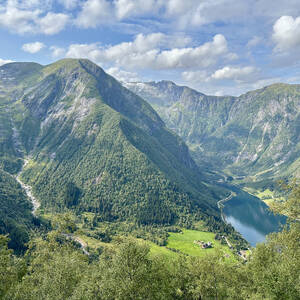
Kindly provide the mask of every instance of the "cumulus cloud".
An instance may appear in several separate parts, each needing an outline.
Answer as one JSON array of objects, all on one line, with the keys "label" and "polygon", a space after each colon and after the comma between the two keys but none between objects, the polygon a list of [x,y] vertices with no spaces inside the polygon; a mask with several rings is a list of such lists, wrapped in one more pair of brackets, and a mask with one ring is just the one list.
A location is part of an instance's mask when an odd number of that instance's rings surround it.
[{"label": "cumulus cloud", "polygon": [[211,76],[212,79],[219,80],[233,80],[241,82],[250,81],[256,80],[259,70],[255,67],[251,66],[241,67],[236,67],[226,66],[221,69],[216,70]]},{"label": "cumulus cloud", "polygon": [[241,67],[226,66],[211,73],[206,70],[188,71],[182,72],[181,76],[186,82],[197,83],[203,82],[207,83],[211,83],[216,80],[230,80],[235,81],[239,83],[250,83],[259,80],[259,69],[255,67],[251,66]]},{"label": "cumulus cloud", "polygon": [[84,2],[82,6],[82,9],[77,18],[75,22],[79,27],[87,28],[91,27],[93,28],[97,27],[97,25],[109,22],[111,22],[113,17],[113,10],[112,3],[105,0],[89,0],[85,2]]},{"label": "cumulus cloud", "polygon": [[114,67],[112,67],[108,69],[107,68],[106,72],[117,79],[118,80],[122,82],[136,82],[141,81],[141,80],[136,72],[130,72],[119,69],[121,68]]},{"label": "cumulus cloud", "polygon": [[55,46],[51,46],[50,49],[52,53],[51,53],[53,58],[63,57],[64,56],[66,52],[64,48],[59,47]]},{"label": "cumulus cloud", "polygon": [[34,43],[29,43],[23,44],[22,49],[23,51],[33,54],[38,52],[46,46],[42,43],[40,42],[32,42]]},{"label": "cumulus cloud", "polygon": [[[141,18],[145,16],[151,17],[156,16],[160,9],[163,9],[165,5],[164,0],[117,0],[113,1],[103,0],[86,0],[81,6],[81,10],[76,19],[75,22],[79,27],[86,28],[94,28],[101,24],[112,23],[128,19],[134,17]],[[164,16],[160,14],[162,17]]]},{"label": "cumulus cloud", "polygon": [[66,55],[66,57],[73,58],[87,58],[97,63],[101,63],[102,56],[102,52],[100,46],[96,43],[92,43],[94,44],[73,44],[69,46]]},{"label": "cumulus cloud", "polygon": [[5,27],[9,29],[14,32],[20,33],[21,34],[29,32],[32,32],[34,29],[34,24],[35,20],[37,20],[39,15],[39,11],[38,10],[28,11],[24,10],[20,10],[17,8],[10,5],[7,5],[6,9],[1,9],[0,12],[0,25],[1,27]]},{"label": "cumulus cloud", "polygon": [[107,0],[87,0],[82,5],[81,10],[77,17],[76,22],[77,26],[85,28],[94,27],[107,22],[124,21],[134,18],[140,21],[152,21],[160,15],[160,22],[164,22],[170,26],[184,28],[192,26],[199,26],[217,21],[230,21],[234,18],[241,19],[249,13],[249,9],[252,5],[242,0],[221,0],[217,1],[205,0],[188,0],[184,1],[180,0],[118,0],[113,1]]},{"label": "cumulus cloud", "polygon": [[68,22],[69,20],[69,16],[65,14],[59,13],[55,13],[49,12],[43,17],[39,19],[36,23],[37,24],[40,31],[41,32],[48,35],[52,35],[57,33],[63,30]]},{"label": "cumulus cloud", "polygon": [[276,45],[275,51],[284,51],[292,49],[300,46],[300,17],[294,18],[291,16],[281,16],[275,23],[273,27],[273,33],[272,37]]},{"label": "cumulus cloud", "polygon": [[13,62],[12,60],[5,60],[0,58],[0,66],[1,66],[5,64]]},{"label": "cumulus cloud", "polygon": [[208,82],[210,79],[210,77],[207,71],[205,70],[201,70],[197,71],[186,71],[182,73],[182,78],[187,82]]},{"label": "cumulus cloud", "polygon": [[154,14],[162,7],[163,3],[162,1],[152,0],[117,0],[115,1],[115,5],[116,17],[119,19],[123,19],[135,16],[142,16],[146,14]]},{"label": "cumulus cloud", "polygon": [[165,1],[166,9],[166,16],[170,18],[175,20],[176,24],[180,26],[185,28],[189,26],[200,26],[206,24],[212,23],[216,21],[229,21],[233,18],[237,18],[239,19],[246,14],[247,10],[249,7],[249,3],[239,0],[225,0],[217,1],[205,0],[201,1],[197,0],[188,0],[184,1],[178,0],[169,0]]},{"label": "cumulus cloud", "polygon": [[[283,14],[297,13],[300,12],[299,4],[298,0],[289,0],[288,6],[283,0],[259,0],[255,1],[233,0],[184,0],[121,0],[85,0],[81,6],[81,10],[77,17],[76,24],[80,27],[86,28],[93,27],[109,22],[128,21],[134,18],[134,22],[138,21],[142,22],[146,20],[149,23],[159,15],[160,22],[167,24],[167,26],[181,28],[196,27],[217,22],[232,22],[232,20],[243,20],[262,16],[270,18],[278,17]],[[71,0],[58,0],[62,2],[74,2]],[[273,9],[269,9],[271,5]]]},{"label": "cumulus cloud", "polygon": [[45,15],[44,9],[41,5],[42,1],[28,1],[24,2],[20,1],[8,0],[5,6],[0,7],[0,27],[4,27],[15,33],[21,34],[30,33],[41,33],[49,35],[58,33],[60,31],[65,27],[69,20],[69,16],[65,14],[61,13],[57,13],[49,12]]},{"label": "cumulus cloud", "polygon": [[191,40],[188,38],[181,38],[165,35],[161,33],[155,33],[147,35],[138,34],[132,42],[126,42],[105,48],[101,47],[97,44],[76,44],[70,45],[66,55],[68,57],[87,57],[101,64],[106,63],[114,63],[116,66],[134,69],[144,69],[146,68],[159,70],[176,69],[190,69],[198,67],[207,67],[215,64],[221,59],[234,59],[236,56],[229,52],[226,39],[223,35],[218,34],[214,36],[212,40],[196,47],[183,47]]}]

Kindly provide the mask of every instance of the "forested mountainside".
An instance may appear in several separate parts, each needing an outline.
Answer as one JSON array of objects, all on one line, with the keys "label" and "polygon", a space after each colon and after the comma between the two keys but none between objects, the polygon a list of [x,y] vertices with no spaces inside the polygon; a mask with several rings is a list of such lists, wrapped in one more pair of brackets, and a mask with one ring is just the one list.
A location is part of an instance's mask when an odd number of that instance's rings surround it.
[{"label": "forested mountainside", "polygon": [[137,83],[129,83],[123,84],[128,88],[145,99],[155,108],[166,124],[170,128],[183,138],[191,149],[193,156],[200,166],[208,164],[215,169],[250,184],[262,185],[273,182],[280,177],[288,178],[300,175],[300,85],[276,84],[258,90],[252,91],[238,97],[224,96],[225,97],[207,96],[187,87],[177,85],[168,81]]},{"label": "forested mountainside", "polygon": [[21,251],[25,250],[24,244],[29,241],[29,230],[39,223],[33,216],[31,212],[32,205],[28,200],[26,196],[21,188],[14,178],[9,174],[1,170],[0,171],[0,234],[10,234],[10,240],[8,246],[13,249],[18,253],[23,252]]},{"label": "forested mountainside", "polygon": [[220,221],[216,201],[223,197],[226,191],[211,185],[196,165],[183,141],[169,130],[159,116],[149,104],[124,87],[95,64],[87,60],[65,59],[44,67],[34,63],[11,63],[0,67],[0,98],[2,109],[5,113],[1,120],[2,131],[1,148],[1,162],[3,170],[15,174],[22,165],[21,157],[27,157],[29,161],[22,174],[22,180],[31,185],[34,193],[41,202],[41,208],[47,211],[61,211],[67,208],[80,212],[87,211],[97,213],[102,220],[131,220],[141,224],[170,224],[191,213],[201,218],[213,217]]}]

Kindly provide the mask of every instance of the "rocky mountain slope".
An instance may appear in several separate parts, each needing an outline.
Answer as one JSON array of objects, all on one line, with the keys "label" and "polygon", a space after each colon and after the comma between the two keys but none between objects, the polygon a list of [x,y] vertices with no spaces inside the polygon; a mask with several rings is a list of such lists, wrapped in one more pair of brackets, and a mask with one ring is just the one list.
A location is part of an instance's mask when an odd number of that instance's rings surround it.
[{"label": "rocky mountain slope", "polygon": [[23,173],[23,181],[32,186],[34,195],[38,198],[44,210],[59,211],[69,208],[78,212],[87,211],[94,211],[104,220],[132,220],[142,224],[170,224],[192,212],[202,218],[213,216],[220,218],[216,203],[226,191],[211,184],[201,172],[190,155],[187,147],[183,141],[165,127],[164,123],[150,105],[120,84],[96,65],[87,60],[66,59],[47,66],[30,63],[11,63],[0,67],[0,101],[4,112],[2,138],[0,142],[2,168],[13,174],[20,170],[20,157],[26,156],[29,160]]},{"label": "rocky mountain slope", "polygon": [[178,86],[171,82],[163,81],[159,82],[139,83],[126,83],[125,86],[145,99],[156,109],[168,127],[172,129],[184,139],[192,151],[194,157],[200,166],[208,165],[209,167],[231,176],[240,181],[259,186],[267,183],[271,183],[282,177],[289,177],[300,176],[300,85],[275,84],[256,91],[252,91],[238,97],[223,97],[207,96],[187,87]]}]

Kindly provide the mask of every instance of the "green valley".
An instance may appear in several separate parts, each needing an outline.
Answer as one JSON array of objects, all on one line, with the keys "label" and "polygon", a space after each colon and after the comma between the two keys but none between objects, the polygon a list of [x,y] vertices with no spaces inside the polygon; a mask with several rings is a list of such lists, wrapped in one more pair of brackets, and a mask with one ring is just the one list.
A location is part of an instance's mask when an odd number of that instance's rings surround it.
[{"label": "green valley", "polygon": [[227,180],[243,186],[261,190],[268,188],[275,189],[277,179],[290,179],[294,177],[299,177],[299,121],[300,85],[276,84],[235,97],[228,96],[224,97],[208,96],[187,87],[179,86],[169,81],[138,83],[129,83],[124,85],[147,100],[158,112],[167,125],[186,141],[196,162],[210,173],[213,169]]},{"label": "green valley", "polygon": [[[261,134],[257,127],[266,126],[259,122],[255,125],[252,118],[238,115],[236,106],[239,101],[260,116],[258,101],[267,106],[264,91],[256,91],[257,103],[252,94],[238,98],[231,97],[209,97],[185,88],[175,87],[175,97],[183,93],[197,97],[191,100],[195,108],[178,113],[182,116],[172,126],[166,117],[170,112],[179,111],[185,107],[171,98],[167,105],[160,97],[153,104],[159,114],[143,99],[131,92],[93,63],[84,59],[65,59],[46,66],[30,63],[11,63],[0,67],[1,108],[0,121],[0,205],[0,299],[7,299],[105,299],[294,299],[298,293],[299,237],[299,184],[287,186],[285,193],[278,194],[270,189],[258,193],[257,188],[272,185],[277,177],[269,177],[278,165],[287,166],[281,177],[289,180],[291,168],[297,166],[297,148],[284,163],[272,166],[273,161],[265,159],[273,148],[262,150],[262,157],[257,157],[257,164],[244,157],[259,139],[262,144],[269,143],[273,132],[279,140],[282,133],[289,140],[284,144],[297,143],[297,123],[294,119],[296,106],[280,96],[281,108],[290,111],[285,121],[290,120],[291,124],[284,126],[273,120],[275,125]],[[255,216],[244,220],[243,226],[257,218],[255,226],[262,227],[262,222],[272,229],[273,225],[258,215],[265,210],[262,202],[249,193],[274,202],[274,211],[287,215],[289,224],[279,233],[270,234],[265,243],[258,244],[256,248],[249,249],[249,243],[224,220],[218,205],[227,201],[237,207],[236,212],[249,211]],[[170,128],[180,134],[190,147],[192,157],[185,142],[166,126],[160,114]],[[40,203],[33,210],[33,196]],[[165,83],[173,91],[173,84]],[[250,172],[241,173],[239,167]],[[235,141],[244,141],[238,147]],[[232,162],[235,154],[240,158]],[[197,122],[186,124],[185,120]]]},{"label": "green valley", "polygon": [[0,300],[300,300],[300,0],[186,0],[0,0]]}]

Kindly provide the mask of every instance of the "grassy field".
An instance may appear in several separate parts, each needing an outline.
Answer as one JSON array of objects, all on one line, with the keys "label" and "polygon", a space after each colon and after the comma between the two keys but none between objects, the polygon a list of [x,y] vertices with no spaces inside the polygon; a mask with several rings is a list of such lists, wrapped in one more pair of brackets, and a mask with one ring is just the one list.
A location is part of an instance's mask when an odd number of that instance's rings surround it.
[{"label": "grassy field", "polygon": [[[197,226],[197,230],[189,230],[183,229],[181,233],[174,233],[170,232],[169,234],[167,246],[159,246],[152,242],[132,237],[131,238],[149,245],[150,249],[150,255],[152,256],[161,255],[170,260],[178,258],[180,253],[198,257],[202,257],[208,254],[212,254],[219,250],[230,259],[235,261],[235,257],[227,245],[222,245],[220,241],[214,239],[215,234],[211,232],[206,232],[203,224],[200,222]],[[87,244],[88,248],[93,251],[96,251],[99,247],[109,250],[113,250],[121,240],[129,238],[127,236],[121,234],[113,237],[112,241],[109,243],[103,242],[88,235],[94,231],[87,228],[84,228],[83,223],[77,223],[78,230],[74,234]],[[207,242],[212,242],[213,248],[203,249],[198,245],[193,243],[196,240]],[[93,213],[85,213],[84,216],[91,222],[93,218]],[[43,217],[49,220],[53,219],[53,215],[44,213]],[[99,223],[96,229],[105,229],[105,224]],[[177,249],[178,252],[173,251],[167,248]]]},{"label": "grassy field", "polygon": [[149,244],[150,248],[150,254],[154,256],[157,255],[161,255],[167,258],[172,259],[176,259],[179,255],[180,254],[167,249],[166,247],[160,246],[157,245],[151,242],[146,242]]},{"label": "grassy field", "polygon": [[268,206],[273,202],[275,197],[274,198],[274,194],[272,190],[267,189],[263,191],[258,191],[256,194],[256,196],[266,203]]},{"label": "grassy field", "polygon": [[[205,232],[193,230],[183,230],[183,233],[170,233],[167,246],[159,246],[149,241],[145,241],[140,239],[135,239],[143,243],[149,244],[150,250],[150,255],[152,256],[161,255],[170,260],[178,258],[181,253],[186,254],[191,256],[202,257],[207,254],[211,254],[215,253],[217,249],[224,253],[231,260],[235,260],[235,258],[228,246],[222,244],[218,241],[214,239],[215,234],[210,232]],[[114,248],[116,245],[113,243],[103,243],[96,239],[87,236],[83,234],[74,234],[80,237],[84,241],[85,241],[90,248],[95,250],[99,247],[108,248]],[[213,248],[203,249],[198,245],[194,244],[194,240],[200,240],[205,242],[209,241],[213,243]],[[168,248],[172,248],[180,251],[180,253],[169,250]]]},{"label": "grassy field", "polygon": [[[234,259],[234,256],[227,245],[223,245],[218,241],[214,239],[215,234],[210,232],[205,232],[193,230],[183,230],[183,233],[170,233],[168,241],[167,247],[176,249],[183,253],[193,256],[200,257],[211,253],[215,253],[217,249],[221,251],[229,256],[229,258]],[[213,243],[213,248],[203,249],[198,245],[194,244],[194,240],[198,240],[202,241],[207,242],[209,241]]]},{"label": "grassy field", "polygon": [[256,190],[249,188],[244,188],[243,190],[259,198],[269,206],[276,200],[284,200],[284,198],[282,197],[275,196],[275,192],[270,190],[271,189],[267,189],[263,191]]}]

